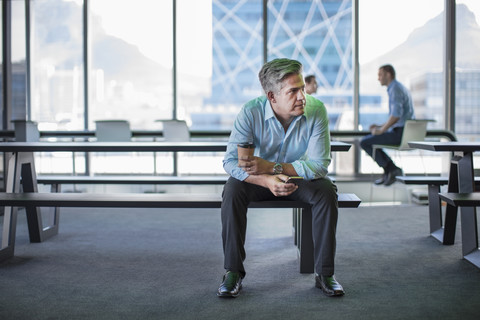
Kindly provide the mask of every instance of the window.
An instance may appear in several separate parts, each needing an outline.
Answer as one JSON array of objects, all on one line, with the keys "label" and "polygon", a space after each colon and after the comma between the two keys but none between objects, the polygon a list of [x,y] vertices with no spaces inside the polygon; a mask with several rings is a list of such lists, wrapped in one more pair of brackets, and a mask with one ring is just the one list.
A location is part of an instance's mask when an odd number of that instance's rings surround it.
[{"label": "window", "polygon": [[318,90],[315,96],[325,103],[329,113],[331,129],[353,129],[353,122],[343,127],[340,122],[344,120],[341,115],[353,112],[352,99],[353,92],[352,47],[352,0],[324,1],[303,1],[268,1],[268,59],[287,57],[299,60],[303,64],[305,75],[315,74],[318,85]]},{"label": "window", "polygon": [[[426,2],[413,0],[396,1],[373,0],[369,1],[359,1],[359,33],[360,95],[359,130],[367,130],[372,123],[381,124],[385,122],[388,117],[388,98],[385,87],[381,87],[378,81],[378,68],[385,64],[392,64],[396,71],[396,78],[410,90],[414,101],[415,115],[417,119],[435,119],[433,123],[429,124],[429,128],[444,128],[444,113],[443,105],[436,103],[443,94],[443,88],[431,86],[431,82],[443,81],[443,41],[444,29],[443,20],[444,0],[434,0]],[[383,172],[366,153],[362,151],[360,171],[364,173]],[[418,165],[417,156],[405,157],[402,165],[405,172],[424,172],[424,168]],[[432,165],[427,169],[438,173],[440,169]],[[425,104],[427,101],[435,103]]]},{"label": "window", "polygon": [[478,140],[480,135],[480,118],[479,114],[480,106],[480,67],[480,60],[478,56],[478,48],[480,44],[478,38],[478,34],[480,19],[480,5],[479,1],[471,0],[457,0],[456,9],[456,72],[455,79],[456,83],[455,96],[455,130],[458,140],[471,141]]},{"label": "window", "polygon": [[82,5],[79,1],[57,0],[39,0],[30,2],[32,14],[32,36],[31,45],[32,51],[31,76],[32,80],[31,97],[31,104],[32,120],[39,122],[39,130],[78,130],[83,129],[84,113],[83,64],[83,52]]},{"label": "window", "polygon": [[94,129],[94,120],[116,119],[129,120],[132,129],[152,129],[156,127],[155,120],[168,118],[172,118],[173,101],[172,94],[173,36],[172,1],[152,1],[148,0],[126,1],[96,0],[90,2],[91,10],[89,19],[91,28],[90,33],[91,59],[89,75],[89,104],[90,120],[89,128]]}]

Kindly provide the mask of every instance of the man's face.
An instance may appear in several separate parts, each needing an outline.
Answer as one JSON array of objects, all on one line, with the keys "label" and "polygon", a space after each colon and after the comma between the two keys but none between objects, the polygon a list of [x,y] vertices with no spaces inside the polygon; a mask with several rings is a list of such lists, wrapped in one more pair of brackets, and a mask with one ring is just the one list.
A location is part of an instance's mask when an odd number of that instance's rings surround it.
[{"label": "man's face", "polygon": [[282,89],[277,93],[272,93],[272,106],[276,114],[284,119],[294,117],[303,114],[306,101],[305,98],[305,87],[304,80],[301,74],[293,75],[288,77],[283,81],[282,85]]},{"label": "man's face", "polygon": [[378,80],[382,86],[388,86],[388,85],[391,81],[391,79],[390,74],[382,69],[379,69],[378,74]]}]

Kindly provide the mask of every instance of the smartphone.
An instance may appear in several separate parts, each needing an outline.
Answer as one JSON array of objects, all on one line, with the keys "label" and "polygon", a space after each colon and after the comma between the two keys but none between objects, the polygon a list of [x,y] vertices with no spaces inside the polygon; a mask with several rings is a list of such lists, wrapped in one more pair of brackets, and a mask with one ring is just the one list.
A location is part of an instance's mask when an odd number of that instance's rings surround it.
[{"label": "smartphone", "polygon": [[303,177],[299,176],[292,176],[290,177],[289,177],[287,181],[284,182],[287,183],[291,183],[298,184],[298,181],[303,180]]}]

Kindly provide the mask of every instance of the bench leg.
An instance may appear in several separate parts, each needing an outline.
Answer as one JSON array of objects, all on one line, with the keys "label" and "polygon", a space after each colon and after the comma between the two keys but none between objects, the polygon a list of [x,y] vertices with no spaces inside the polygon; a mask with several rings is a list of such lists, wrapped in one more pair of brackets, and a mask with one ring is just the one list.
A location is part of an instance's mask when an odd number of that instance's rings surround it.
[{"label": "bench leg", "polygon": [[458,208],[447,204],[445,214],[445,223],[443,239],[443,244],[446,245],[453,245],[455,241],[456,228],[457,216]]},{"label": "bench leg", "polygon": [[[10,258],[14,256],[15,239],[16,233],[17,215],[18,207],[4,207],[3,226],[2,239],[0,251],[0,262]],[[6,175],[6,192],[14,192],[19,189],[20,181],[20,174],[16,172],[17,170],[17,166],[18,154],[14,153],[9,155],[7,170]]]},{"label": "bench leg", "polygon": [[312,215],[311,208],[303,208],[300,215],[300,230],[296,231],[300,233],[298,247],[299,253],[300,273],[314,273],[314,252],[312,230]]},{"label": "bench leg", "polygon": [[[445,223],[445,231],[443,227],[441,200],[438,194],[440,191],[440,185],[429,185],[428,188],[429,214],[430,228],[430,232],[433,237],[438,240],[444,244],[454,244],[449,242],[452,235],[451,232],[451,222]],[[455,226],[453,226],[453,239],[455,235]],[[447,243],[446,242],[446,237],[448,238]],[[451,214],[447,215],[451,217]]]},{"label": "bench leg", "polygon": [[5,207],[3,219],[3,226],[2,239],[0,251],[0,262],[8,259],[14,256],[15,237],[16,233],[17,212],[17,208]]},{"label": "bench leg", "polygon": [[299,239],[299,224],[300,226],[299,220],[300,222],[301,209],[297,208],[293,208],[292,211],[292,230],[294,241],[294,245],[298,247]]}]

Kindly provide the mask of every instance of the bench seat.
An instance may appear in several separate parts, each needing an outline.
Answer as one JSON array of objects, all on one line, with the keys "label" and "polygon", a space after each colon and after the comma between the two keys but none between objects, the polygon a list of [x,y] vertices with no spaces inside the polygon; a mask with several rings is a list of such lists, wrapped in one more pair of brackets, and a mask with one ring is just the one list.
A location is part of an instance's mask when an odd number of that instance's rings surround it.
[{"label": "bench seat", "polygon": [[450,193],[446,192],[448,193],[440,193],[439,195],[441,199],[442,200],[453,206],[460,207],[465,206],[469,207],[473,207],[480,206],[480,192],[466,193]]},{"label": "bench seat", "polygon": [[[435,238],[444,244],[453,244],[454,240],[454,230],[445,230],[443,223],[442,214],[441,200],[439,195],[441,186],[448,184],[448,177],[444,176],[397,176],[396,180],[407,185],[428,185],[428,199],[430,230],[430,234]],[[480,177],[475,177],[475,189],[480,191]]]},{"label": "bench seat", "polygon": [[[135,193],[113,193],[109,194],[87,193],[0,193],[0,206],[31,206],[46,207],[50,206],[55,207],[127,207],[150,208],[221,208],[221,194],[185,194],[179,193],[157,194]],[[255,208],[304,208],[309,205],[299,201],[279,200],[269,201],[252,202],[250,207]],[[358,207],[361,201],[355,194],[347,193],[340,193],[338,200],[339,207]]]},{"label": "bench seat", "polygon": [[[54,224],[45,228],[42,223],[40,214],[30,210],[33,208],[40,207],[111,207],[128,208],[132,207],[141,208],[220,208],[222,200],[220,194],[196,194],[170,193],[166,194],[128,193],[99,194],[89,193],[48,193],[27,192],[23,193],[0,193],[0,206],[11,207],[26,207],[28,223],[31,242],[40,242],[58,233],[58,226],[59,214],[55,213]],[[273,201],[262,201],[250,203],[250,208],[294,208],[294,236],[299,255],[300,273],[314,273],[312,226],[312,216],[310,206],[304,202],[285,200],[275,200]],[[355,194],[341,193],[338,196],[338,206],[344,208],[354,208],[359,206],[361,201]],[[9,245],[0,252],[0,261],[13,256],[15,223],[9,227],[14,231],[10,233]]]}]

